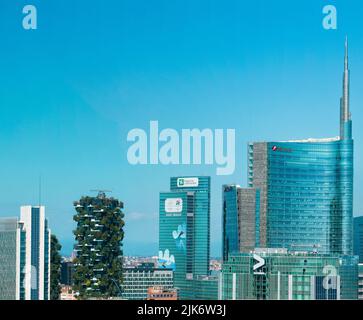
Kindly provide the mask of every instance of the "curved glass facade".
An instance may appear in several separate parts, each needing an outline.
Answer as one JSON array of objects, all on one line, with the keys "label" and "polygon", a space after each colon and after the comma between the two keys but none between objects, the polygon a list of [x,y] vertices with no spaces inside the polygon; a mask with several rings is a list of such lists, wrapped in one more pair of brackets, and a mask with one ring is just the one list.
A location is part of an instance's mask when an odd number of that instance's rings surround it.
[{"label": "curved glass facade", "polygon": [[[340,136],[335,138],[249,143],[248,148],[248,187],[256,192],[255,250],[239,251],[234,250],[236,229],[233,223],[236,219],[233,188],[224,193],[224,258],[222,274],[222,299],[231,299],[357,299],[357,272],[358,257],[353,255],[353,147],[351,114],[349,108],[349,85],[348,44],[346,40],[345,49],[343,84],[343,93],[340,106]],[[340,283],[326,289],[326,273],[329,269],[338,271],[336,281]],[[238,224],[248,223],[248,217],[239,214]],[[249,232],[238,232],[238,236],[244,239],[248,239]],[[248,207],[247,203],[242,203],[242,208]]]},{"label": "curved glass facade", "polygon": [[[261,212],[262,225],[266,226],[263,230],[266,246],[273,248],[286,248],[290,250],[307,251],[315,251],[322,254],[352,254],[352,209],[353,187],[353,140],[326,139],[322,140],[259,143],[251,145],[249,149],[250,169],[249,173],[251,186],[261,189]],[[255,179],[255,167],[264,172],[265,177]]]}]

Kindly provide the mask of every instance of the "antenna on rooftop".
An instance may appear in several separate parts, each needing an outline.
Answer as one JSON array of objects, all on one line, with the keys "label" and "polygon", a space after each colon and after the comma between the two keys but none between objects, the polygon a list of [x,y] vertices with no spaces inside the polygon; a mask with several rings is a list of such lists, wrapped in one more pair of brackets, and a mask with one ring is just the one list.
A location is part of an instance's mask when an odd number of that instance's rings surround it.
[{"label": "antenna on rooftop", "polygon": [[39,209],[41,206],[41,182],[42,184],[41,178],[41,174],[39,174],[38,190],[39,195],[38,193]]}]

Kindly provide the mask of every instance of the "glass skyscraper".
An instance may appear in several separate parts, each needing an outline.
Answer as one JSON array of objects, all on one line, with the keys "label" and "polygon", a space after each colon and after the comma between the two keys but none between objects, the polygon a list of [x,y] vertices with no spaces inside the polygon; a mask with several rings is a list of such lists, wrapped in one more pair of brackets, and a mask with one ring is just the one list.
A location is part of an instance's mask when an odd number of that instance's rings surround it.
[{"label": "glass skyscraper", "polygon": [[198,279],[201,276],[207,276],[209,272],[210,244],[210,177],[173,177],[170,181],[170,192],[164,192],[160,193],[159,241],[159,253],[158,268],[171,268],[174,272],[174,286],[179,290],[178,295],[181,299],[189,299],[193,297],[194,280]]},{"label": "glass skyscraper", "polygon": [[[353,255],[353,147],[351,115],[349,111],[349,86],[348,45],[346,41],[343,80],[343,94],[340,105],[340,136],[334,138],[295,140],[275,142],[257,142],[248,144],[248,188],[244,189],[237,186],[223,186],[223,254],[224,258],[220,293],[223,299],[357,299],[358,257]],[[255,215],[255,251],[240,245],[246,243],[252,244],[252,232],[247,228],[253,224]],[[331,272],[336,275],[334,290],[326,282],[331,280]],[[250,197],[246,196],[240,197],[239,192],[250,189]],[[255,253],[260,250],[261,256]],[[356,241],[360,238],[356,234]]]},{"label": "glass skyscraper", "polygon": [[260,247],[286,248],[293,250],[312,251],[324,254],[340,254],[351,255],[353,251],[353,216],[352,212],[353,194],[353,147],[351,115],[349,111],[349,85],[348,46],[346,42],[343,83],[343,95],[341,101],[340,136],[335,138],[321,139],[311,139],[281,142],[250,143],[248,147],[248,186],[260,190]]}]

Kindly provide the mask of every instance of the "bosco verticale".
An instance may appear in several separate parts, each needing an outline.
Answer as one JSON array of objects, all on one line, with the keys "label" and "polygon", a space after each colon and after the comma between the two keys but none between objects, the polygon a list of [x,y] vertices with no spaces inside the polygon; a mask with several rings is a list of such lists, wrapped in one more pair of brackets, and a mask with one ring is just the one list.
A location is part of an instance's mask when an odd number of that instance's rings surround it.
[{"label": "bosco verticale", "polygon": [[121,295],[122,273],[122,242],[124,234],[123,229],[124,223],[123,219],[124,215],[122,211],[123,203],[116,199],[112,198],[107,198],[104,192],[100,192],[97,197],[83,197],[74,203],[76,213],[73,218],[77,224],[76,230],[74,232],[76,243],[75,247],[76,253],[74,281],[76,293],[79,299],[117,297]]}]

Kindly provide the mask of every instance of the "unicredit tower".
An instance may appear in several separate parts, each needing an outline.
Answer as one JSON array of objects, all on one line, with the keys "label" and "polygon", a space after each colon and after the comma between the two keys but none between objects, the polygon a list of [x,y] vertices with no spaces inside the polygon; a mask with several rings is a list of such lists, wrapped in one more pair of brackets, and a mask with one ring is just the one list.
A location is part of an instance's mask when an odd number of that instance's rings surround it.
[{"label": "unicredit tower", "polygon": [[353,209],[353,153],[352,122],[349,107],[349,87],[348,44],[346,40],[345,49],[343,84],[343,93],[340,104],[340,136],[335,138],[296,140],[277,142],[267,142],[249,143],[248,148],[248,186],[260,190],[260,207],[258,219],[255,226],[259,225],[259,237],[256,241],[260,247],[277,248],[286,248],[292,251],[300,251],[315,252],[319,254],[336,254],[351,255],[353,251]]}]

